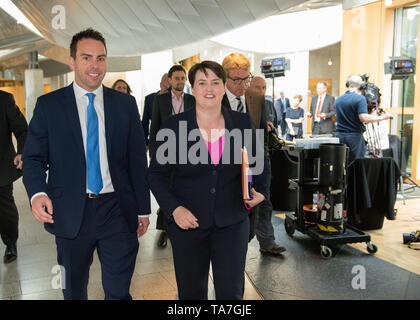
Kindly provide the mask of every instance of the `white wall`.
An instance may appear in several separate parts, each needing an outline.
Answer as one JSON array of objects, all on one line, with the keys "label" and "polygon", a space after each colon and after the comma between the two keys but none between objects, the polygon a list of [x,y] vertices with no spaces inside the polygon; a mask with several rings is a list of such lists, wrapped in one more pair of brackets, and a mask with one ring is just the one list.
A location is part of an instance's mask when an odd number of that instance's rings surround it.
[{"label": "white wall", "polygon": [[144,101],[145,96],[153,92],[160,90],[160,81],[163,74],[167,72],[173,64],[172,57],[172,51],[164,51],[142,56],[142,69],[140,70],[126,72],[126,80],[130,86],[136,99],[139,109],[140,114],[143,115]]}]

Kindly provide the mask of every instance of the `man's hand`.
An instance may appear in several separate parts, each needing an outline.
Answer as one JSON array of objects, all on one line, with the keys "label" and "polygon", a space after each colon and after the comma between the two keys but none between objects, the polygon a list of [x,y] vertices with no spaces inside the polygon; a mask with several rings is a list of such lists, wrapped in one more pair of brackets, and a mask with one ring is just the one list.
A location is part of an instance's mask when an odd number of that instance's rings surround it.
[{"label": "man's hand", "polygon": [[380,121],[390,119],[388,118],[393,118],[393,115],[390,113],[386,112],[384,113],[379,117],[381,117]]},{"label": "man's hand", "polygon": [[21,170],[22,168],[23,163],[21,159],[22,158],[22,154],[17,154],[19,155],[15,155],[17,156],[15,157],[13,162],[16,167],[16,168]]},{"label": "man's hand", "polygon": [[265,196],[255,190],[253,187],[251,190],[252,199],[250,200],[244,200],[244,201],[248,206],[252,208],[260,203],[265,200]]},{"label": "man's hand", "polygon": [[306,113],[307,117],[311,118],[312,117],[312,113],[310,112],[308,112]]},{"label": "man's hand", "polygon": [[40,222],[53,224],[54,222],[52,218],[53,213],[53,209],[52,202],[46,195],[42,194],[35,197],[32,202],[32,213],[36,220]]},{"label": "man's hand", "polygon": [[173,215],[176,224],[183,230],[194,229],[198,228],[197,218],[187,209],[185,207],[179,206],[174,211],[172,215]]},{"label": "man's hand", "polygon": [[326,114],[324,113],[320,113],[320,118],[325,119],[326,118]]},{"label": "man's hand", "polygon": [[139,238],[144,235],[147,231],[148,227],[150,223],[150,221],[148,217],[138,217],[138,225],[137,234],[138,238]]},{"label": "man's hand", "polygon": [[268,121],[267,122],[267,129],[269,133],[272,129],[274,129],[274,126],[272,122]]},{"label": "man's hand", "polygon": [[296,134],[294,130],[290,130],[290,134],[291,136],[295,136]]}]

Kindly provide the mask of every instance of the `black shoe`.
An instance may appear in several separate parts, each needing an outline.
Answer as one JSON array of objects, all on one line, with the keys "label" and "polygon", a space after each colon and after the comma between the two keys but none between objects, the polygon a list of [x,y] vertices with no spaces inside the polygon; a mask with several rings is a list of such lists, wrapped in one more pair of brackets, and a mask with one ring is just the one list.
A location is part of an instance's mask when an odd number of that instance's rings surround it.
[{"label": "black shoe", "polygon": [[162,231],[159,237],[158,243],[157,244],[159,248],[165,248],[167,245],[168,236],[166,232],[164,231]]},{"label": "black shoe", "polygon": [[8,246],[7,245],[4,257],[4,263],[6,264],[12,262],[17,259],[17,251],[16,244]]},{"label": "black shoe", "polygon": [[274,243],[266,247],[262,247],[260,248],[260,252],[269,254],[274,255],[278,255],[287,250],[285,248],[278,245]]}]

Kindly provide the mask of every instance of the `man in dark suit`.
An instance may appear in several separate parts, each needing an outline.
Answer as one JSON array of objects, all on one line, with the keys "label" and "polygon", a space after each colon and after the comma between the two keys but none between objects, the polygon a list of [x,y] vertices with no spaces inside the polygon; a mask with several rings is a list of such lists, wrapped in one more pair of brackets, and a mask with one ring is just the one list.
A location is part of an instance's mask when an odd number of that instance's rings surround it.
[{"label": "man in dark suit", "polygon": [[[17,249],[16,244],[18,237],[18,213],[13,196],[13,182],[21,176],[22,161],[21,160],[23,147],[25,143],[27,132],[27,123],[25,118],[16,105],[14,100],[13,95],[0,90],[0,233],[2,240],[6,247],[4,258],[4,263],[9,263],[17,259]],[[17,154],[13,145],[12,136],[12,132],[17,140]]]},{"label": "man in dark suit", "polygon": [[[187,93],[183,93],[187,78],[185,69],[180,65],[173,65],[168,72],[169,83],[171,87],[167,93],[156,96],[153,103],[152,112],[152,117],[150,129],[149,152],[151,158],[156,150],[156,137],[158,132],[162,126],[163,121],[173,115],[181,113],[194,107],[195,101],[194,97]],[[168,236],[165,230],[165,218],[160,209],[157,212],[157,216],[156,229],[162,230],[158,240],[158,247],[162,248],[166,247]]]},{"label": "man in dark suit", "polygon": [[150,124],[152,117],[152,112],[154,99],[157,95],[167,93],[170,86],[167,72],[162,76],[160,84],[160,90],[156,92],[150,94],[145,97],[143,113],[142,120],[142,124],[144,131],[146,143],[146,148],[148,151],[149,147],[149,131]]},{"label": "man in dark suit", "polygon": [[312,135],[327,134],[332,134],[335,128],[332,118],[335,114],[334,105],[335,98],[327,93],[328,84],[325,82],[319,82],[317,85],[317,95],[313,96],[311,102],[310,112],[306,113],[308,117],[313,117],[312,126]]},{"label": "man in dark suit", "polygon": [[75,81],[69,86],[38,98],[33,117],[29,126],[27,141],[23,154],[23,181],[31,202],[33,215],[40,222],[44,222],[45,229],[56,236],[58,262],[62,269],[64,299],[87,299],[87,287],[94,250],[97,249],[102,271],[102,282],[106,299],[131,299],[129,290],[138,250],[138,238],[146,232],[149,224],[150,204],[150,193],[146,178],[147,162],[143,129],[134,97],[102,86],[102,81],[106,73],[107,55],[105,40],[99,32],[88,29],[74,35],[70,48],[69,66],[75,73]]},{"label": "man in dark suit", "polygon": [[283,91],[281,91],[280,94],[280,98],[275,101],[275,108],[278,114],[277,115],[278,120],[281,128],[281,134],[284,136],[286,133],[287,128],[287,124],[285,120],[286,118],[286,112],[287,108],[290,108],[290,103],[289,99],[285,97],[285,95]]},{"label": "man in dark suit", "polygon": [[[265,98],[263,94],[251,90],[247,90],[251,82],[250,71],[250,62],[244,55],[237,53],[233,53],[224,58],[222,65],[226,72],[227,77],[226,84],[226,93],[222,100],[222,104],[225,108],[240,112],[249,114],[253,125],[257,129],[265,130],[264,131],[265,166],[270,167],[267,150],[268,140],[268,128],[266,111],[265,106]],[[259,206],[252,208],[250,215],[250,239],[252,239],[256,231],[260,246],[260,252],[277,255],[286,250],[274,242],[274,231],[271,224],[271,212],[267,199]],[[263,216],[260,221],[264,228],[257,227],[261,206],[263,206]],[[271,179],[271,173],[269,169],[266,178]]]}]

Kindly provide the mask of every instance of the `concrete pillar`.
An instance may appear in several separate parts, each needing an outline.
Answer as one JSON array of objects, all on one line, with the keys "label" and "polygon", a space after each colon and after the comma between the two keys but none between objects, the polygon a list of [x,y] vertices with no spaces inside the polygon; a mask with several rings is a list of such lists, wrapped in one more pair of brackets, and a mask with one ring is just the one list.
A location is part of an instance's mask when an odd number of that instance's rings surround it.
[{"label": "concrete pillar", "polygon": [[31,52],[29,55],[29,69],[25,69],[25,84],[26,106],[26,119],[29,124],[30,119],[31,120],[36,103],[38,97],[44,94],[44,79],[43,70],[39,69],[37,55],[39,54],[36,52]]}]

